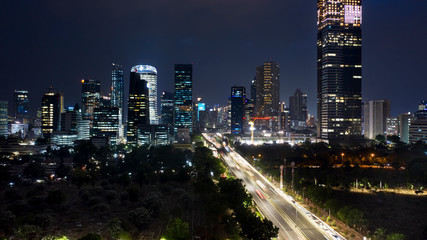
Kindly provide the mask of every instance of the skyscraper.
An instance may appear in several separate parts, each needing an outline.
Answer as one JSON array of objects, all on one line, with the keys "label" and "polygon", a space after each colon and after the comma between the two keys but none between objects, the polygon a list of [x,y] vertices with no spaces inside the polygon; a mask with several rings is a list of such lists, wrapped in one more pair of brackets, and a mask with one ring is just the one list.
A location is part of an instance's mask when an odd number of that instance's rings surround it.
[{"label": "skyscraper", "polygon": [[289,109],[290,117],[292,122],[291,124],[295,127],[302,127],[307,126],[307,120],[308,116],[307,107],[307,94],[303,93],[300,89],[297,89],[294,94],[295,95],[290,97],[289,105]]},{"label": "skyscraper", "polygon": [[161,123],[167,125],[171,125],[173,124],[173,120],[174,100],[174,94],[170,92],[164,91],[163,90],[161,97]]},{"label": "skyscraper", "polygon": [[317,72],[318,130],[318,137],[330,140],[348,138],[361,137],[361,114],[362,110],[361,105],[361,91],[362,69],[361,57],[362,39],[361,33],[362,15],[362,0],[338,0],[334,1],[326,0],[317,0],[317,24],[318,28],[317,41]]},{"label": "skyscraper", "polygon": [[82,85],[82,119],[85,120],[89,120],[93,123],[93,118],[94,108],[96,108],[100,106],[101,97],[100,90],[100,82],[92,79],[84,79],[81,81]]},{"label": "skyscraper", "polygon": [[231,95],[230,99],[231,105],[231,133],[234,134],[242,134],[243,132],[244,117],[245,109],[245,105],[246,91],[245,87],[239,86],[234,86],[232,87],[231,88]]},{"label": "skyscraper", "polygon": [[119,107],[101,106],[103,107],[95,108],[94,112],[93,137],[108,137],[110,145],[115,145],[120,142],[118,141],[119,133]]},{"label": "skyscraper", "polygon": [[42,133],[45,138],[50,138],[50,135],[55,131],[60,131],[60,117],[63,110],[64,102],[62,93],[55,91],[51,88],[48,92],[43,95],[42,100]]},{"label": "skyscraper", "polygon": [[373,139],[378,135],[385,135],[387,128],[387,118],[390,117],[390,100],[376,100],[374,101],[366,101],[364,104],[364,135],[366,138]]},{"label": "skyscraper", "polygon": [[119,140],[123,138],[124,136],[124,124],[123,126],[124,120],[124,86],[124,73],[121,65],[120,65],[113,63],[112,66],[112,77],[111,98],[111,106],[113,107],[117,107],[119,111],[119,131],[118,136]]},{"label": "skyscraper", "polygon": [[7,137],[8,135],[8,101],[0,101],[0,136]]},{"label": "skyscraper", "polygon": [[149,106],[149,120],[150,124],[158,124],[157,97],[157,71],[155,67],[148,65],[139,65],[132,67],[131,72],[136,77],[140,79],[138,80],[144,80],[148,83],[147,88],[148,86]]},{"label": "skyscraper", "polygon": [[[175,83],[174,90],[175,100],[174,123],[175,135],[180,131],[185,135],[188,129],[188,134],[192,132],[192,64],[175,64]],[[178,139],[183,139],[182,137],[178,137]]]},{"label": "skyscraper", "polygon": [[264,62],[264,64],[256,68],[256,76],[255,83],[256,87],[255,114],[264,117],[273,117],[279,115],[280,107],[280,67],[278,63],[272,62]]},{"label": "skyscraper", "polygon": [[127,141],[130,144],[136,145],[138,140],[138,129],[139,125],[147,125],[150,123],[149,114],[149,97],[148,82],[138,73],[139,69],[134,67],[131,71],[130,76],[129,90],[128,111]]},{"label": "skyscraper", "polygon": [[26,123],[29,117],[29,104],[28,91],[26,90],[15,90],[14,93],[14,114],[15,120],[20,122],[21,123]]}]

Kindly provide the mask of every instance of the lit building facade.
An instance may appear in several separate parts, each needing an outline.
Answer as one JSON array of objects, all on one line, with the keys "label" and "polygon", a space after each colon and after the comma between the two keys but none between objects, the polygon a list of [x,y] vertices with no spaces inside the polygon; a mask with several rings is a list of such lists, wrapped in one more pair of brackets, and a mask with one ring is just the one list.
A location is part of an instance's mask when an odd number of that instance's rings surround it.
[{"label": "lit building facade", "polygon": [[280,67],[278,63],[274,62],[264,62],[264,64],[256,68],[255,89],[256,98],[255,103],[255,113],[261,117],[274,117],[279,115],[280,109]]},{"label": "lit building facade", "polygon": [[[192,81],[193,83],[192,74],[193,70],[192,68],[192,64],[175,64],[175,73],[174,96],[175,109],[174,112],[174,129],[175,135],[180,134],[177,132],[182,132],[181,134],[192,134],[192,110]],[[188,136],[180,136],[179,139],[188,139]]]},{"label": "lit building facade", "polygon": [[366,101],[364,104],[364,112],[363,116],[364,124],[364,134],[365,138],[374,139],[378,135],[385,135],[387,128],[387,118],[390,117],[390,100],[375,100],[373,101]]},{"label": "lit building facade", "polygon": [[127,139],[127,144],[137,145],[138,141],[138,125],[146,125],[150,124],[149,111],[149,94],[148,83],[143,77],[142,79],[138,69],[132,68],[130,75],[129,94],[128,106]]},{"label": "lit building facade", "polygon": [[50,138],[50,135],[55,131],[60,131],[60,117],[63,110],[64,102],[62,93],[54,91],[53,89],[49,89],[49,92],[45,93],[42,98],[42,127],[41,125],[43,136],[46,138]]},{"label": "lit building facade", "polygon": [[230,99],[231,105],[231,125],[230,130],[231,128],[231,133],[234,134],[238,135],[244,133],[243,127],[244,125],[245,102],[246,96],[246,91],[245,87],[239,86],[234,86],[232,87],[231,88],[231,95]]},{"label": "lit building facade", "polygon": [[387,117],[386,120],[386,134],[387,136],[391,136],[394,135],[399,136],[399,133],[398,128],[399,130],[398,118],[396,117]]},{"label": "lit building facade", "polygon": [[120,119],[119,108],[114,107],[102,106],[104,107],[94,108],[94,115],[93,132],[92,137],[105,137],[109,138],[110,145],[115,145],[120,143],[119,138],[119,127]]},{"label": "lit building facade", "polygon": [[414,143],[418,141],[423,141],[421,142],[427,143],[427,100],[425,100],[420,103],[418,110],[414,115],[414,119],[411,122],[411,124],[409,128],[409,141],[410,143]]},{"label": "lit building facade", "polygon": [[111,98],[111,106],[113,107],[117,107],[119,110],[119,136],[118,136],[121,140],[124,136],[124,116],[123,111],[124,113],[124,74],[123,69],[121,65],[115,64],[113,62],[112,67],[112,77]]},{"label": "lit building facade", "polygon": [[159,120],[158,118],[157,103],[157,71],[155,67],[148,65],[138,65],[133,67],[132,66],[131,72],[134,77],[139,78],[139,80],[145,80],[147,83],[148,92],[149,100],[149,123],[152,124],[158,124]]},{"label": "lit building facade", "polygon": [[0,136],[7,137],[8,135],[8,101],[0,101]]},{"label": "lit building facade", "polygon": [[90,136],[91,122],[90,120],[78,120],[77,123],[77,140],[90,140],[91,134]]},{"label": "lit building facade", "polygon": [[29,116],[29,102],[28,91],[26,90],[15,90],[14,93],[14,114],[15,120],[21,123],[27,123]]},{"label": "lit building facade", "polygon": [[294,94],[294,96],[291,96],[289,100],[289,111],[291,122],[291,127],[297,129],[307,127],[308,112],[307,109],[307,94],[303,93],[300,89],[297,89]]},{"label": "lit building facade", "polygon": [[174,118],[173,114],[174,108],[174,94],[166,91],[163,91],[161,97],[161,123],[163,124],[172,126]]},{"label": "lit building facade", "polygon": [[362,0],[317,0],[317,24],[318,28],[317,43],[317,72],[318,130],[318,137],[329,140],[338,139],[349,139],[360,138],[362,133],[362,123],[361,116],[362,112],[361,95],[362,67],[361,59],[362,41],[361,29],[362,19]]},{"label": "lit building facade", "polygon": [[101,99],[100,88],[100,82],[92,79],[84,79],[81,81],[82,85],[82,118],[85,120],[89,120],[93,123],[93,118],[94,108],[96,108],[100,106]]},{"label": "lit building facade", "polygon": [[78,105],[77,104],[73,107],[68,107],[65,111],[61,113],[61,126],[60,130],[62,131],[71,132],[77,132],[77,121],[82,120],[81,111]]},{"label": "lit building facade", "polygon": [[143,125],[145,126],[140,126],[138,129],[138,145],[165,145],[170,144],[169,137],[169,129],[167,125]]},{"label": "lit building facade", "polygon": [[398,119],[399,129],[398,128],[400,140],[405,143],[409,143],[409,131],[413,117],[412,117],[411,113],[404,113],[398,115]]}]

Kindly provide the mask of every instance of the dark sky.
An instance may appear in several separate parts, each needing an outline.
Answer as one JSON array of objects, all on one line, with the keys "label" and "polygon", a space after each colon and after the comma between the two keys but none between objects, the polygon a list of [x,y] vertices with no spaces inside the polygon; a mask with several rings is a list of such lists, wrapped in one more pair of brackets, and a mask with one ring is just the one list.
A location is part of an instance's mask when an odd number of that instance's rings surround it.
[{"label": "dark sky", "polygon": [[[0,60],[1,78],[0,99],[12,101],[13,89],[29,89],[32,108],[39,107],[42,94],[50,85],[64,93],[66,106],[80,101],[80,80],[88,76],[101,82],[103,91],[107,92],[111,84],[111,63],[115,62],[124,65],[126,85],[132,65],[147,64],[155,66],[158,70],[158,91],[173,90],[173,69],[175,63],[194,63],[194,97],[201,97],[209,104],[225,104],[232,85],[248,86],[255,73],[255,67],[271,59],[281,64],[281,99],[287,101],[297,87],[308,93],[309,113],[316,114],[316,0],[310,0],[72,0],[0,0]],[[363,7],[363,100],[390,99],[392,103],[392,115],[416,110],[417,104],[427,97],[427,0],[365,0]]]}]

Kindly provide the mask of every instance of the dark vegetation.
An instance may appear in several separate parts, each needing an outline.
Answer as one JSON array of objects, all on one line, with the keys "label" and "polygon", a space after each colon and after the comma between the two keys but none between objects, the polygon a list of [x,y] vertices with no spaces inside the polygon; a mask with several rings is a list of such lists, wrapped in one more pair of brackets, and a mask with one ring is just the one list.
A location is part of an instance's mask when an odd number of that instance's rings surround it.
[{"label": "dark vegetation", "polygon": [[[257,147],[235,144],[238,151],[268,176],[272,176],[275,180],[279,182],[280,168],[286,158],[286,168],[285,177],[286,189],[300,197],[304,202],[307,197],[309,203],[314,203],[326,212],[330,210],[332,215],[356,230],[375,239],[427,239],[427,227],[425,219],[427,198],[424,188],[427,184],[427,146],[421,142],[409,145],[404,144],[395,137],[390,137],[388,146],[385,139],[379,139],[363,146],[344,147],[340,146],[329,146],[323,143],[312,144],[308,143],[292,147],[288,145],[266,145]],[[295,162],[294,189],[291,189],[291,162]]]},{"label": "dark vegetation", "polygon": [[[222,178],[225,169],[220,160],[214,157],[209,149],[204,147],[197,147],[194,153],[188,150],[175,149],[170,146],[127,149],[124,145],[113,149],[95,147],[89,143],[84,143],[75,147],[73,152],[66,149],[53,150],[49,148],[45,156],[25,156],[19,161],[11,161],[8,167],[0,167],[0,185],[0,237],[19,239],[58,239],[54,236],[66,236],[70,239],[157,239],[163,238],[180,240],[189,239],[193,236],[198,236],[204,239],[265,239],[277,235],[277,230],[270,221],[258,218],[254,212],[251,199],[238,180]],[[51,166],[47,162],[57,164],[50,170]]]}]

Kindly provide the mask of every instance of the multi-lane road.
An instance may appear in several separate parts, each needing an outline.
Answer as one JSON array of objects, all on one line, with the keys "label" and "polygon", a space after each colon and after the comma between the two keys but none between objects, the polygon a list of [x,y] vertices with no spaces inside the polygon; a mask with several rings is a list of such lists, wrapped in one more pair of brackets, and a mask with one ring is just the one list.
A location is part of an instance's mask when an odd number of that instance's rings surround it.
[{"label": "multi-lane road", "polygon": [[[222,157],[224,161],[230,170],[237,178],[242,179],[246,189],[252,196],[257,206],[265,217],[272,221],[274,225],[279,228],[279,239],[311,239],[315,240],[326,239],[345,239],[331,229],[317,218],[297,203],[289,196],[286,195],[249,164],[245,159],[231,149],[227,147],[227,150],[223,152]],[[216,142],[215,139],[204,133],[205,138],[218,148],[221,147],[220,143]]]}]

